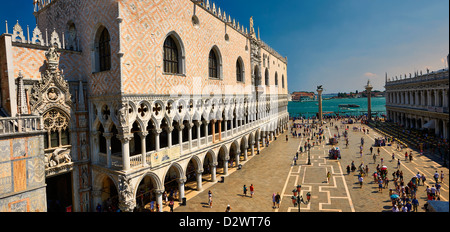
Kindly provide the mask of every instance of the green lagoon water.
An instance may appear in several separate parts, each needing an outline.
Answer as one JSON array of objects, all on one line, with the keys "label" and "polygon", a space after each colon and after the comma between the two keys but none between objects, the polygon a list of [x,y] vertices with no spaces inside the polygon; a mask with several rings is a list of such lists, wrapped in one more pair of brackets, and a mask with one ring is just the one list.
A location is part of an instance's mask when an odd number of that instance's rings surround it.
[{"label": "green lagoon water", "polygon": [[[359,115],[367,113],[367,98],[347,98],[343,99],[337,99],[323,100],[322,103],[324,115],[325,113],[330,112],[338,113],[341,115]],[[292,101],[288,103],[288,111],[291,117],[295,117],[302,116],[309,117],[314,116],[318,111],[318,102],[292,102]],[[385,101],[385,97],[371,97],[372,105],[372,113],[377,113],[379,116],[386,113]],[[355,104],[360,106],[359,108],[355,108],[344,110],[337,106],[341,104]]]}]

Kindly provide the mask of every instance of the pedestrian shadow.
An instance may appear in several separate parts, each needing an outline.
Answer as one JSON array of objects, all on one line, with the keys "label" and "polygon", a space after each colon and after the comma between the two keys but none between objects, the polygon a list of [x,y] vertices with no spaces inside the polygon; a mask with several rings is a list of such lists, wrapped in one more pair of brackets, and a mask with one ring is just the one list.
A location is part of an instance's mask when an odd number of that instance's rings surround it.
[{"label": "pedestrian shadow", "polygon": [[206,202],[202,202],[201,204],[203,208],[209,208],[209,203]]},{"label": "pedestrian shadow", "polygon": [[237,194],[237,196],[244,197],[251,197],[249,195],[239,194]]}]

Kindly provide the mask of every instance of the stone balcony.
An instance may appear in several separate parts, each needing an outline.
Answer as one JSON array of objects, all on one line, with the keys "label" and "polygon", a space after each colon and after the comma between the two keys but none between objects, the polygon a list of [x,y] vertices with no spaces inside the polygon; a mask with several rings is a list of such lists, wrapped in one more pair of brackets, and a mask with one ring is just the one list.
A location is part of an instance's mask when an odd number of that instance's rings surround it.
[{"label": "stone balcony", "polygon": [[21,116],[17,117],[10,117],[0,118],[0,136],[13,136],[17,134],[23,133],[38,132],[42,132],[40,131],[44,129],[43,128],[42,120],[40,116]]},{"label": "stone balcony", "polygon": [[[267,117],[262,119],[250,122],[244,125],[221,132],[221,139],[219,139],[219,133],[216,133],[214,138],[215,142],[213,142],[213,135],[209,135],[206,137],[201,137],[172,146],[159,149],[159,151],[151,151],[141,154],[132,155],[129,157],[130,169],[136,171],[140,169],[152,168],[157,168],[160,166],[174,161],[181,157],[183,157],[207,150],[217,145],[223,144],[239,138],[258,129],[263,125],[279,117]],[[116,171],[123,170],[123,160],[121,152],[111,154],[111,160],[109,165],[107,159],[107,154],[100,152],[98,154],[98,162],[94,164],[102,167]],[[282,113],[277,116],[281,117],[285,114]]]}]

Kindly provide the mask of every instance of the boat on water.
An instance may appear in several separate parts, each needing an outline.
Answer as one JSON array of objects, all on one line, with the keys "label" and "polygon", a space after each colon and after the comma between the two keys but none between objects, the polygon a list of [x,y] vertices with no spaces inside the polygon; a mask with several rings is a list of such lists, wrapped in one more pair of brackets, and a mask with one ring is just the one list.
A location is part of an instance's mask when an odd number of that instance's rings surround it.
[{"label": "boat on water", "polygon": [[340,103],[339,108],[358,108],[361,106],[354,104],[341,104]]}]

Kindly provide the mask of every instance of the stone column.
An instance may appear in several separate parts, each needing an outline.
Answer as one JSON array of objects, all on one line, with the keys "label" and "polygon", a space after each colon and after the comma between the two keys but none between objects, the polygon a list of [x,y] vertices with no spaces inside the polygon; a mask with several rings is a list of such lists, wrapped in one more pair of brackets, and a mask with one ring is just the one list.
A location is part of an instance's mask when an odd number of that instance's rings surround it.
[{"label": "stone column", "polygon": [[241,151],[239,150],[237,150],[236,153],[235,157],[236,161],[236,166],[238,166],[240,162],[240,155]]},{"label": "stone column", "polygon": [[155,151],[158,152],[160,151],[160,136],[159,136],[162,131],[162,129],[153,129],[153,131],[152,131],[155,135]]},{"label": "stone column", "polygon": [[146,137],[148,134],[148,132],[140,132],[139,135],[141,139],[141,150],[142,160],[143,166],[148,166],[147,162],[146,161]]},{"label": "stone column", "polygon": [[179,135],[178,138],[179,138],[180,152],[183,152],[183,147],[182,142],[183,144],[182,134],[184,127],[184,125],[179,123],[178,125],[178,129],[177,127]]},{"label": "stone column", "polygon": [[188,140],[189,150],[192,150],[192,131],[193,123],[188,123]]},{"label": "stone column", "polygon": [[185,186],[186,178],[178,178],[177,180],[179,191],[179,199],[181,203],[182,198],[186,197],[185,196]]},{"label": "stone column", "polygon": [[224,174],[225,176],[228,175],[228,168],[229,154],[225,154],[223,167],[224,169]]},{"label": "stone column", "polygon": [[257,154],[261,153],[260,152],[260,140],[259,137],[256,141],[257,149]]},{"label": "stone column", "polygon": [[216,120],[211,120],[212,126],[212,142],[215,143],[215,124]]},{"label": "stone column", "polygon": [[365,87],[367,95],[368,101],[368,120],[370,121],[372,120],[371,103],[371,92],[373,88],[370,83],[370,79]]},{"label": "stone column", "polygon": [[133,137],[133,135],[129,133],[121,135],[118,135],[118,137],[121,141],[122,145],[122,158],[123,170],[126,171],[130,169],[130,160],[129,147],[129,143],[130,141]]},{"label": "stone column", "polygon": [[205,129],[205,144],[208,144],[208,127],[209,121],[206,121],[206,119],[203,123],[205,126],[204,131]]},{"label": "stone column", "polygon": [[317,93],[318,91],[318,102],[319,106],[318,119],[321,126],[323,123],[323,117],[322,100],[322,94],[323,90],[321,86],[318,86]]},{"label": "stone column", "polygon": [[448,138],[448,126],[447,128],[448,121],[443,121],[444,125],[443,127],[443,131],[442,135],[443,133],[443,138],[447,140]]},{"label": "stone column", "polygon": [[201,139],[199,138],[201,138],[200,133],[201,135],[200,131],[201,133],[200,129],[201,125],[200,121],[196,121],[193,123],[195,123],[197,131],[197,147],[200,147],[201,143]]},{"label": "stone column", "polygon": [[211,182],[215,182],[217,181],[216,178],[216,172],[217,162],[213,162],[213,164],[212,162],[210,166],[211,170]]},{"label": "stone column", "polygon": [[254,140],[252,143],[251,141],[251,156],[254,156],[254,142],[255,144]]},{"label": "stone column", "polygon": [[112,163],[111,154],[111,139],[113,135],[113,133],[103,133],[104,138],[105,136],[106,142],[106,153],[107,151],[106,158],[106,166],[109,168],[111,168]]},{"label": "stone column", "polygon": [[248,145],[245,145],[244,148],[243,152],[244,156],[244,161],[247,161],[248,157]]},{"label": "stone column", "polygon": [[172,146],[172,136],[171,134],[174,128],[172,127],[174,126],[169,126],[165,129],[167,130],[168,140],[168,148],[171,148]]},{"label": "stone column", "polygon": [[448,96],[449,98],[448,93],[448,89],[444,89],[443,94],[443,106],[445,107],[449,107]]},{"label": "stone column", "polygon": [[163,201],[162,197],[164,190],[162,189],[155,189],[154,191],[156,195],[156,203],[158,204],[159,208],[159,212],[163,212]]},{"label": "stone column", "polygon": [[201,170],[197,170],[196,172],[197,176],[196,174],[197,186],[197,191],[201,191],[202,189],[202,174],[204,170],[202,168]]}]

